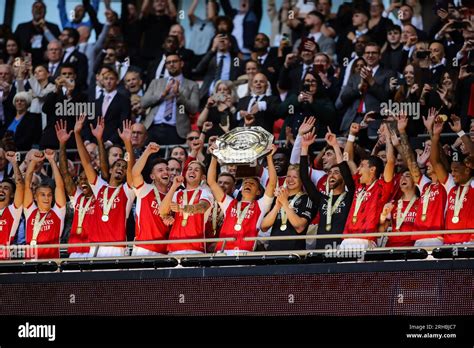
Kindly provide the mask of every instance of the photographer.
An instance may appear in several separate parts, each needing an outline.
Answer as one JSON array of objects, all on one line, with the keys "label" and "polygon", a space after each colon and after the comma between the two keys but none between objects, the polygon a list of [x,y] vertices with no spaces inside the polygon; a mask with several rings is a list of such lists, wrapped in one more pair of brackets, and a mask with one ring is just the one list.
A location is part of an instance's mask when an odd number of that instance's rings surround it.
[{"label": "photographer", "polygon": [[203,125],[208,121],[212,123],[212,128],[205,131],[206,141],[211,136],[215,135],[220,136],[236,126],[234,121],[235,105],[237,101],[237,97],[233,83],[230,81],[218,81],[215,86],[213,93],[209,98],[203,110],[200,114],[197,123],[198,127],[203,128]]}]

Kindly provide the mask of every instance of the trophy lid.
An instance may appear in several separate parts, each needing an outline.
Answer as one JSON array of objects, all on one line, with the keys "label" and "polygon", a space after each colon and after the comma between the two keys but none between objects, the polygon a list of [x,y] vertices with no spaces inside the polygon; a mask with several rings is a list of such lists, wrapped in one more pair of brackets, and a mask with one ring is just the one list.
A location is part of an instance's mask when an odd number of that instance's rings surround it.
[{"label": "trophy lid", "polygon": [[213,151],[220,164],[247,164],[256,162],[257,159],[267,154],[271,151],[271,145],[273,144],[274,136],[260,126],[255,126],[251,127],[238,127],[219,137],[216,141],[217,149]]}]

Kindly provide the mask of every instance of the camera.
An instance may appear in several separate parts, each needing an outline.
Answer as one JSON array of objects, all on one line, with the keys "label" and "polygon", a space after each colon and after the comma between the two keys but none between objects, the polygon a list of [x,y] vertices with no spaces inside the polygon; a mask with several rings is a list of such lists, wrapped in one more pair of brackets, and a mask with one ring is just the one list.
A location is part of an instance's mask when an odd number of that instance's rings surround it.
[{"label": "camera", "polygon": [[226,100],[226,96],[222,94],[215,94],[214,96],[213,94],[213,99],[217,102],[224,102]]},{"label": "camera", "polygon": [[416,56],[417,59],[427,59],[425,58],[429,57],[430,51],[417,51],[415,56]]},{"label": "camera", "polygon": [[306,93],[310,92],[310,89],[311,85],[309,84],[303,84],[302,91],[304,92],[308,92]]}]

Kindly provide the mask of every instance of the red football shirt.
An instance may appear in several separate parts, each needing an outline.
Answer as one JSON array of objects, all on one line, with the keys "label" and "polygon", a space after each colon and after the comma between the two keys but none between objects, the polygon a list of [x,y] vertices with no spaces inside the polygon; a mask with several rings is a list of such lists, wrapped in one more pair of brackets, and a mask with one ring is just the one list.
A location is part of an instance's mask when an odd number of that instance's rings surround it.
[{"label": "red football shirt", "polygon": [[[211,207],[204,213],[189,215],[186,226],[182,226],[183,214],[179,213],[175,214],[175,220],[170,232],[169,238],[170,240],[181,239],[196,239],[205,237],[205,221],[207,221],[211,208]],[[213,200],[212,192],[205,186],[201,186],[196,189],[199,190],[193,202],[190,201],[195,190],[186,190],[188,205],[197,204],[201,201],[208,202],[210,206],[212,206]],[[171,252],[187,250],[193,250],[201,252],[205,252],[204,243],[183,243],[181,244],[168,244],[167,251]],[[183,205],[183,197],[185,190],[182,190],[175,193],[172,201],[178,203],[179,205]]]},{"label": "red football shirt", "polygon": [[[393,187],[393,181],[387,183],[383,178],[377,180],[371,185],[367,186],[359,182],[359,175],[355,175],[354,179],[356,186],[356,191],[346,223],[345,227],[344,234],[371,232],[378,232],[378,227],[381,213],[385,204],[387,203]],[[367,191],[359,209],[355,222],[353,222],[353,215],[355,208],[357,195],[361,193],[365,188]],[[368,237],[365,239],[376,240],[376,237]]]},{"label": "red football shirt", "polygon": [[121,186],[118,195],[116,196],[109,212],[109,220],[106,222],[102,221],[104,194],[106,188],[108,188],[107,198],[110,199],[116,188],[109,186],[107,182],[98,176],[95,183],[91,183],[91,187],[98,202],[98,212],[99,216],[96,228],[92,230],[89,236],[91,242],[107,242],[126,241],[126,220],[130,212],[135,196],[133,191],[126,182]]},{"label": "red football shirt", "polygon": [[[416,199],[414,203],[408,212],[403,221],[401,225],[399,230],[396,230],[396,226],[398,213],[398,201],[393,202],[394,206],[390,215],[392,223],[392,231],[397,232],[409,232],[416,231],[415,224],[415,219],[419,203],[419,199]],[[397,236],[389,237],[386,246],[391,247],[414,246],[414,242],[413,237],[409,235],[404,236]],[[402,217],[409,204],[409,201],[403,201],[402,208],[400,214]]]},{"label": "red football shirt", "polygon": [[[443,185],[439,183],[434,183],[430,181],[431,180],[424,175],[420,179],[420,181],[417,185],[421,193],[421,195],[415,220],[415,226],[417,231],[440,230],[444,230],[445,226],[444,219],[444,214],[447,198],[447,194]],[[442,235],[414,235],[411,239],[416,240],[426,238],[431,238],[442,237]],[[423,206],[425,198],[428,193],[428,198],[426,210],[426,221],[422,220],[423,212]]]},{"label": "red football shirt", "polygon": [[[10,245],[13,241],[15,235],[21,218],[22,210],[22,206],[16,208],[13,202],[5,208],[0,218],[0,246],[6,246]],[[0,254],[0,259],[9,259],[9,252],[7,248],[2,248],[2,252]]]},{"label": "red football shirt", "polygon": [[[134,189],[137,198],[136,211],[136,222],[135,239],[136,241],[157,240],[164,240],[168,238],[170,227],[164,224],[159,212],[159,204],[155,196],[154,185],[146,183],[144,183],[139,187]],[[137,246],[148,250],[160,253],[166,253],[167,245],[165,244],[142,244]],[[165,198],[166,193],[159,192],[161,202]]]},{"label": "red football shirt", "polygon": [[[451,173],[443,185],[448,193],[448,198],[446,212],[446,230],[474,229],[474,180],[471,179],[469,188],[463,200],[459,215],[459,222],[455,224],[452,220],[454,215],[455,201],[456,195],[459,185],[455,184]],[[451,244],[469,242],[471,239],[471,234],[448,234],[444,235],[444,244]],[[460,192],[462,192],[463,187],[461,187]]]},{"label": "red football shirt", "polygon": [[[82,208],[86,206],[88,199],[79,188],[77,188],[73,197],[70,197],[72,203],[74,207],[74,215],[70,234],[69,239],[69,244],[80,243],[89,243],[89,236],[90,232],[96,229],[98,223],[97,219],[100,219],[100,215],[98,213],[99,208],[96,208],[96,199],[92,195],[92,200],[85,214],[84,219],[82,225],[82,229],[81,233],[78,233],[77,229],[79,217],[79,210],[81,201],[84,196]],[[68,247],[68,253],[90,253],[90,247]]]},{"label": "red football shirt", "polygon": [[[219,237],[224,238],[236,238],[236,242],[226,242],[225,246],[225,250],[237,250],[252,251],[255,243],[254,241],[244,241],[244,237],[256,237],[262,221],[265,215],[270,209],[273,199],[265,195],[257,201],[250,202],[242,201],[241,206],[241,214],[250,203],[250,207],[242,221],[241,227],[241,231],[234,230],[238,220],[237,211],[237,206],[238,200],[226,195],[224,198],[223,202],[218,202],[224,214],[224,220]],[[218,243],[215,250],[218,251],[222,249],[222,243]]]},{"label": "red football shirt", "polygon": [[[37,245],[46,244],[59,244],[64,225],[64,220],[66,211],[66,207],[60,207],[54,204],[54,207],[46,213],[40,213],[39,217],[40,221],[46,214],[46,217],[42,224],[36,240]],[[26,223],[26,243],[30,244],[32,239],[35,220],[38,209],[34,201],[30,206],[25,208],[24,211]],[[59,258],[59,248],[37,248],[37,259],[44,259]],[[32,258],[34,255],[27,255],[27,258]]]}]

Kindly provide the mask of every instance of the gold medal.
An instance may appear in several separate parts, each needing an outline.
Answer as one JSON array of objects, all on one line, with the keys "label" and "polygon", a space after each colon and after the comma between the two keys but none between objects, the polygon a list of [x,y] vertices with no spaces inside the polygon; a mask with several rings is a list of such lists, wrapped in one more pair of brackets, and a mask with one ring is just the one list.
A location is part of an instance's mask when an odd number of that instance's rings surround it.
[{"label": "gold medal", "polygon": [[452,219],[452,223],[456,224],[459,223],[459,217],[458,216],[454,216]]},{"label": "gold medal", "polygon": [[427,218],[426,214],[422,214],[421,220],[424,222],[425,222]]},{"label": "gold medal", "polygon": [[358,217],[354,216],[352,218],[352,223],[355,224],[357,222],[357,218]]},{"label": "gold medal", "polygon": [[109,220],[109,216],[107,215],[102,215],[101,221],[102,220],[104,222],[108,222]]},{"label": "gold medal", "polygon": [[83,227],[82,226],[78,226],[76,230],[77,234],[81,234],[82,232]]},{"label": "gold medal", "polygon": [[37,245],[37,241],[36,240],[32,240],[30,244],[32,246],[36,246]]},{"label": "gold medal", "polygon": [[325,227],[326,231],[330,232],[329,231],[331,230],[332,226],[333,225],[330,224],[326,225],[326,229]]},{"label": "gold medal", "polygon": [[285,231],[287,229],[287,225],[285,224],[284,224],[280,226],[280,230],[283,231]]},{"label": "gold medal", "polygon": [[187,223],[188,219],[183,218],[182,223],[181,221],[181,226],[184,227],[188,224]]},{"label": "gold medal", "polygon": [[243,227],[239,224],[236,224],[234,227],[234,228],[236,231],[240,231],[242,228]]}]

